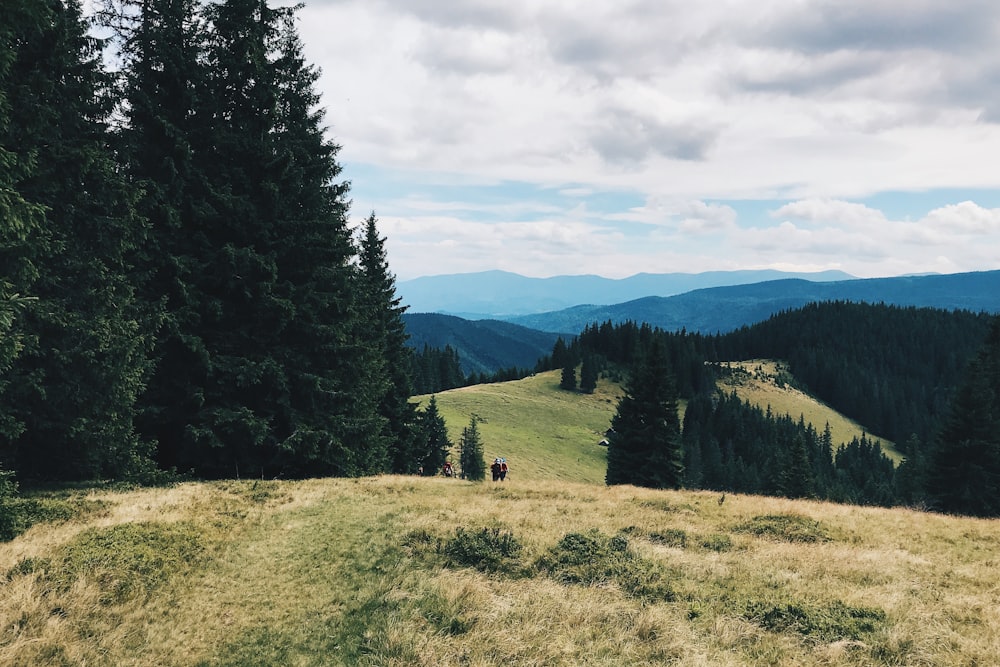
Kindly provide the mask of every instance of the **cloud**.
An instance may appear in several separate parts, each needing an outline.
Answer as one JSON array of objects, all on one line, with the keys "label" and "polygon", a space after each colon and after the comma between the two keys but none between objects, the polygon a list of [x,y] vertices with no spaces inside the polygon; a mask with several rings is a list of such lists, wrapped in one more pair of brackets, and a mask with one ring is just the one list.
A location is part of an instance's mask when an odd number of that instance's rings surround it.
[{"label": "cloud", "polygon": [[[1000,154],[1000,81],[1000,5],[988,0],[825,0],[694,3],[671,0],[597,0],[584,4],[531,0],[314,0],[301,13],[307,56],[324,68],[320,84],[331,130],[346,165],[375,165],[365,178],[391,170],[400,175],[389,196],[359,195],[359,201],[396,221],[388,240],[398,272],[454,272],[445,267],[500,267],[536,276],[591,271],[593,262],[615,275],[683,266],[690,270],[777,266],[841,269],[860,275],[994,267],[1000,239],[995,208],[976,194],[1000,189],[993,156]],[[525,183],[521,190],[490,192],[476,184]],[[894,193],[899,202],[887,208],[877,203],[879,193]]]},{"label": "cloud", "polygon": [[957,233],[973,235],[983,235],[1000,233],[1000,209],[986,209],[971,201],[964,201],[957,204],[950,205],[930,211],[922,222],[944,233]]},{"label": "cloud", "polygon": [[715,133],[709,129],[692,122],[678,122],[662,121],[651,116],[623,109],[601,114],[600,125],[593,130],[590,139],[592,146],[604,160],[617,164],[634,165],[653,155],[674,159],[693,161],[705,159],[710,148],[715,139]]},{"label": "cloud", "polygon": [[813,225],[832,226],[870,231],[888,222],[884,214],[863,204],[829,199],[807,199],[786,204],[773,212],[772,217],[779,219],[793,219]]}]

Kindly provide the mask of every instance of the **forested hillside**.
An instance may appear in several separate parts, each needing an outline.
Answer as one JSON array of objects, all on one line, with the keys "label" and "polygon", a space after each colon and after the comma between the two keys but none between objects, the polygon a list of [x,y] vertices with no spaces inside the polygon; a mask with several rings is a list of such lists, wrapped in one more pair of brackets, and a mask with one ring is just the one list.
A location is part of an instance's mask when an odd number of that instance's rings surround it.
[{"label": "forested hillside", "polygon": [[424,313],[405,313],[403,318],[409,338],[408,345],[418,351],[427,346],[440,349],[450,346],[458,355],[462,371],[467,375],[476,374],[491,375],[500,370],[512,367],[523,369],[533,369],[540,358],[549,353],[560,334],[533,330],[514,324],[497,320],[468,320],[454,316]]},{"label": "forested hillside", "polygon": [[[567,344],[561,338],[542,366],[571,369],[597,356],[599,366],[623,365],[640,374],[652,345],[663,345],[679,395],[689,401],[683,427],[684,483],[693,487],[787,495],[804,495],[879,504],[939,502],[946,507],[941,490],[929,498],[926,479],[955,444],[939,438],[959,388],[976,366],[972,363],[998,318],[989,315],[921,308],[830,302],[776,315],[768,321],[721,337],[663,330],[633,323],[592,325]],[[860,438],[838,451],[832,461],[830,435],[807,425],[717,393],[716,380],[727,371],[726,361],[764,357],[789,360],[790,381],[797,381],[835,409],[891,439],[907,458],[897,470],[872,438]],[[971,465],[1000,474],[1000,446],[983,435],[985,439]],[[990,409],[979,404],[966,419],[989,422]],[[986,393],[981,400],[991,406],[996,393]],[[1000,377],[991,376],[986,385],[1000,383]],[[985,481],[982,489],[996,488],[996,483]]]}]

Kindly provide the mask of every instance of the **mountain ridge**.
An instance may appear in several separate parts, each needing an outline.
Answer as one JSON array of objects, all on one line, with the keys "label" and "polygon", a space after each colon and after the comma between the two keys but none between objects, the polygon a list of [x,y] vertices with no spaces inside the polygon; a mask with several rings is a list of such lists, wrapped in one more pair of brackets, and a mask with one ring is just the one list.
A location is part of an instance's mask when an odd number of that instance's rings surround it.
[{"label": "mountain ridge", "polygon": [[536,330],[555,332],[579,332],[589,324],[611,321],[617,323],[628,321],[642,322],[670,331],[683,329],[706,334],[723,333],[764,320],[776,313],[819,301],[848,301],[995,313],[1000,312],[1000,270],[992,271],[819,282],[792,278],[749,284],[700,289],[669,297],[649,296],[613,305],[580,305],[558,311],[506,318],[506,320]]},{"label": "mountain ridge", "polygon": [[672,296],[702,288],[749,284],[786,278],[797,278],[820,282],[850,279],[855,277],[837,270],[809,273],[768,270],[713,271],[698,273],[638,273],[622,279],[611,279],[592,274],[555,276],[546,278],[533,278],[510,272],[494,270],[473,273],[427,276],[397,283],[397,294],[412,313],[437,313],[454,315],[468,319],[505,319],[518,316],[559,310],[583,304],[606,305],[621,303],[648,296]]}]

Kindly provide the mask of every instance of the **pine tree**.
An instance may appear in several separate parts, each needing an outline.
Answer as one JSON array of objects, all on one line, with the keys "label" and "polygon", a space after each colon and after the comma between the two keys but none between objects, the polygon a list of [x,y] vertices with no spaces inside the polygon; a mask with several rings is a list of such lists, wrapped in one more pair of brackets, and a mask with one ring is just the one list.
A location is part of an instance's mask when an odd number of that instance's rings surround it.
[{"label": "pine tree", "polygon": [[577,385],[575,369],[575,365],[573,362],[569,362],[562,370],[561,376],[560,387],[565,390],[574,391]]},{"label": "pine tree", "polygon": [[139,260],[145,271],[139,282],[143,298],[157,322],[152,358],[155,365],[145,391],[140,397],[137,425],[142,435],[156,442],[156,455],[161,468],[195,468],[195,453],[188,428],[205,397],[205,380],[212,361],[199,331],[202,318],[210,311],[198,279],[211,260],[203,253],[208,242],[202,220],[210,209],[206,182],[197,162],[210,136],[208,131],[197,132],[198,125],[208,122],[201,104],[204,69],[201,62],[206,40],[205,26],[198,16],[198,0],[107,0],[100,14],[103,24],[117,35],[118,55],[122,62],[123,125],[119,131],[119,156],[127,175],[143,194],[137,205],[140,213],[149,223],[149,236]]},{"label": "pine tree", "polygon": [[144,385],[149,339],[132,284],[131,261],[144,229],[134,213],[134,192],[121,177],[111,151],[108,121],[111,111],[108,76],[103,72],[100,45],[90,36],[78,1],[46,0],[37,4],[36,20],[16,36],[18,45],[5,77],[9,115],[1,145],[15,144],[34,161],[32,171],[17,186],[27,201],[45,206],[45,223],[24,237],[23,243],[5,247],[16,259],[1,258],[0,263],[31,278],[25,288],[38,301],[22,318],[24,350],[9,372],[5,402],[24,427],[19,439],[9,445],[16,450],[16,469],[25,478],[86,479],[143,475],[150,471],[149,450],[136,435],[133,419],[136,400]]},{"label": "pine tree", "polygon": [[968,369],[964,381],[952,401],[950,414],[940,434],[937,447],[932,456],[928,473],[928,491],[936,507],[944,511],[986,517],[1000,516],[1000,318],[995,318],[989,333],[977,356]]},{"label": "pine tree", "polygon": [[450,452],[452,445],[449,439],[446,424],[438,409],[435,396],[432,395],[426,408],[418,414],[419,431],[417,436],[420,447],[416,457],[423,468],[425,475],[434,475],[440,471],[446,461],[450,460]]},{"label": "pine tree", "polygon": [[460,455],[459,464],[462,478],[474,481],[481,481],[485,479],[486,467],[484,457],[484,451],[477,425],[478,419],[473,415],[468,426],[463,429],[459,445]]},{"label": "pine tree", "polygon": [[662,346],[658,339],[653,339],[646,357],[632,369],[624,395],[619,401],[616,413],[612,420],[612,431],[609,440],[606,484],[628,484],[656,488],[676,488],[680,486],[683,473],[681,439],[676,390]]},{"label": "pine tree", "polygon": [[597,360],[594,354],[585,354],[583,358],[580,375],[580,390],[588,394],[592,394],[595,390],[597,386],[598,374]]},{"label": "pine tree", "polygon": [[[401,298],[396,295],[394,276],[389,271],[383,239],[377,231],[377,220],[373,211],[364,222],[360,244],[359,261],[360,298],[364,301],[363,314],[369,320],[366,326],[369,339],[376,347],[378,358],[384,368],[381,374],[389,380],[379,403],[379,412],[386,420],[386,431],[392,472],[407,474],[415,473],[421,465],[416,439],[416,406],[408,400],[413,393],[410,371],[412,363],[412,350],[406,346],[407,335],[403,315],[407,306],[401,306]],[[435,464],[438,468],[444,461]]]},{"label": "pine tree", "polygon": [[814,492],[814,484],[805,439],[800,431],[793,436],[784,455],[781,468],[778,472],[778,491],[787,498],[800,498],[811,497]]},{"label": "pine tree", "polygon": [[11,138],[10,97],[16,85],[12,72],[18,53],[15,47],[25,34],[41,27],[48,9],[44,4],[30,0],[7,3],[3,19],[0,23],[0,258],[3,268],[0,278],[0,469],[13,467],[15,453],[11,443],[23,432],[24,426],[4,398],[12,382],[8,371],[22,351],[25,333],[20,322],[25,309],[33,300],[25,294],[37,274],[37,269],[23,251],[23,246],[36,236],[44,215],[44,207],[26,199],[19,189],[22,182],[30,176],[35,165],[35,157]]}]

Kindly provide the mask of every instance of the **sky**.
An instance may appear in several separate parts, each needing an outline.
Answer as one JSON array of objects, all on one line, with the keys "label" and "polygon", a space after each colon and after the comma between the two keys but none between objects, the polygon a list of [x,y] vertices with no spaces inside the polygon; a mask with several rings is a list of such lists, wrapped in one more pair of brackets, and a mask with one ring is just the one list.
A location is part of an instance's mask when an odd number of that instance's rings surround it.
[{"label": "sky", "polygon": [[771,268],[788,271],[842,270],[859,278],[1000,269],[1000,38],[1000,4],[993,0],[451,0],[306,0],[298,25],[309,61],[323,70],[319,84],[329,137],[339,144],[343,175],[351,182],[352,218],[358,222],[374,210],[385,240],[390,269],[398,279],[499,269],[534,277],[592,274],[618,279],[642,272],[661,273]]}]

